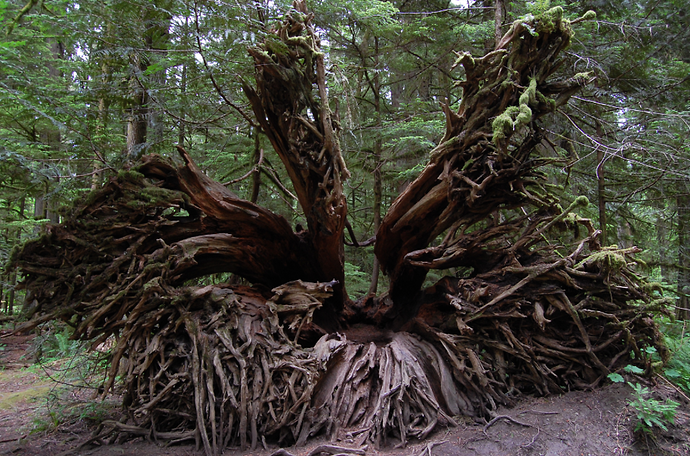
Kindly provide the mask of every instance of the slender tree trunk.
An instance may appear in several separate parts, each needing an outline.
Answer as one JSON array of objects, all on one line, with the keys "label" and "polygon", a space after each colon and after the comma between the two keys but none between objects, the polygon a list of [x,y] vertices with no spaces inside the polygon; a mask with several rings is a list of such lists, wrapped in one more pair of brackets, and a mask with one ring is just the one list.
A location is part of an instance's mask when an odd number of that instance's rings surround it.
[{"label": "slender tree trunk", "polygon": [[[55,223],[59,223],[59,216],[56,211],[57,205],[53,198],[48,198],[51,188],[50,182],[46,181],[44,188],[43,194],[36,196],[35,203],[35,211],[34,215],[38,218],[46,218]],[[52,63],[52,60],[59,60],[64,58],[64,47],[61,42],[51,39],[49,43],[52,55],[52,59],[47,63],[48,77],[55,82],[61,80],[63,76],[58,67]],[[57,128],[52,125],[42,129],[38,133],[38,140],[50,150],[57,151],[61,150],[61,133]]]},{"label": "slender tree trunk", "polygon": [[504,0],[496,0],[495,7],[495,45],[499,44],[503,35],[502,26],[504,21],[505,11],[505,7]]},{"label": "slender tree trunk", "polygon": [[59,215],[56,210],[56,204],[53,202],[46,196],[49,192],[49,185],[47,181],[44,189],[44,193],[35,197],[34,216],[37,219],[47,219],[53,223],[59,223]]},{"label": "slender tree trunk", "polygon": [[[596,170],[597,186],[597,196],[599,216],[599,224],[601,232],[601,244],[605,246],[607,245],[607,216],[606,207],[605,184],[605,172],[604,167],[606,158],[604,152],[601,148],[597,148],[597,166]],[[597,136],[601,138],[603,134],[601,125],[597,120],[596,124]]]},{"label": "slender tree trunk", "polygon": [[[677,291],[679,297],[677,305],[676,318],[684,320],[690,319],[690,235],[688,231],[690,228],[690,194],[686,193],[680,193],[676,198],[678,219],[677,227],[678,239],[678,268]],[[685,187],[683,190],[688,191]]]},{"label": "slender tree trunk", "polygon": [[[381,224],[382,183],[382,176],[381,172],[382,162],[382,150],[381,133],[382,127],[381,104],[381,98],[380,94],[381,88],[381,84],[379,68],[379,43],[378,38],[374,38],[376,66],[372,80],[377,131],[374,146],[374,170],[373,174],[374,180],[374,186],[373,190],[374,194],[373,209],[374,232],[377,232]],[[378,286],[380,268],[379,259],[375,257],[373,265],[373,269],[368,294],[376,295]]]},{"label": "slender tree trunk", "polygon": [[659,215],[657,215],[657,221],[656,225],[657,231],[657,241],[659,256],[660,274],[664,281],[671,284],[673,281],[669,266],[673,260],[672,260],[670,252],[670,247],[668,244],[670,230],[667,224],[667,217],[664,217],[663,212],[665,208],[659,208]]},{"label": "slender tree trunk", "polygon": [[252,129],[254,140],[254,146],[253,163],[255,168],[252,174],[252,189],[250,199],[252,203],[257,203],[261,185],[261,170],[263,154],[263,150],[261,149],[260,138],[260,133],[258,127],[253,127]]},{"label": "slender tree trunk", "polygon": [[[142,74],[153,61],[149,59],[160,60],[160,55],[168,46],[170,21],[171,17],[168,11],[168,1],[158,1],[151,5],[145,6],[142,12],[144,29],[143,38],[144,47],[148,52],[154,49],[155,53],[133,53],[131,61],[132,73],[130,77],[131,103],[127,125],[127,153],[130,160],[140,158],[145,150],[151,145],[162,141],[163,133],[163,126],[162,119],[158,111],[154,109],[146,87],[142,86]],[[155,71],[149,78],[153,84],[159,86],[164,83],[165,71]]]},{"label": "slender tree trunk", "polygon": [[[184,148],[185,136],[185,124],[184,120],[186,116],[184,109],[180,110],[180,117],[178,133],[178,145]],[[186,91],[187,77],[187,65],[185,64],[182,69],[180,85],[180,92],[184,95]]]},{"label": "slender tree trunk", "polygon": [[[108,103],[103,95],[99,100],[98,119],[96,130],[97,138],[100,139],[101,135],[107,131]],[[94,190],[98,188],[101,184],[102,175],[101,168],[104,165],[98,157],[94,157],[92,161],[92,165],[93,173],[91,179],[91,189]],[[104,65],[104,72],[105,70],[105,63]]]},{"label": "slender tree trunk", "polygon": [[[0,299],[4,312],[11,316],[14,312],[14,303],[16,298],[15,288],[17,284],[17,269],[11,269],[3,275],[5,282],[0,283]],[[22,240],[22,228],[7,228],[5,235],[6,242],[10,245],[20,245]],[[24,215],[26,204],[26,197],[22,197],[19,202],[19,220],[24,220]],[[8,209],[16,203],[7,201]],[[5,286],[7,286],[7,294],[5,297]]]},{"label": "slender tree trunk", "polygon": [[[110,43],[114,42],[114,26],[112,22],[107,22],[105,26],[106,39],[104,45],[106,52],[103,53],[103,60],[101,64],[101,72],[100,81],[102,85],[100,92],[98,111],[98,118],[96,128],[96,143],[101,151],[108,150],[109,146],[108,132],[109,114],[109,110],[111,102],[109,91],[112,78],[112,60],[110,56],[110,51],[113,47]],[[94,157],[92,163],[93,173],[91,181],[91,189],[94,190],[101,186],[102,178],[101,168],[105,165],[102,155]],[[105,14],[105,7],[102,5],[102,13]]]},{"label": "slender tree trunk", "polygon": [[[166,58],[169,38],[170,16],[157,10],[155,15],[152,14],[151,22],[153,23],[147,31],[146,36],[146,44],[148,48],[154,51],[149,58],[149,64],[154,64],[159,62]],[[164,118],[163,113],[159,107],[163,103],[166,91],[156,91],[155,100],[149,98],[148,114],[147,118],[148,124],[148,141],[151,146],[159,145],[163,142],[164,134]],[[166,71],[159,70],[155,72],[148,77],[148,82],[152,88],[164,87],[166,83]]]},{"label": "slender tree trunk", "polygon": [[148,98],[145,90],[141,85],[137,75],[146,69],[146,65],[142,60],[141,55],[133,55],[131,64],[132,72],[129,82],[130,92],[130,106],[128,110],[126,137],[126,143],[127,155],[130,160],[136,160],[142,156],[145,148],[147,132]]},{"label": "slender tree trunk", "polygon": [[15,290],[17,279],[17,274],[15,269],[13,272],[9,274],[9,290],[7,298],[6,309],[6,313],[11,316],[14,312]]}]

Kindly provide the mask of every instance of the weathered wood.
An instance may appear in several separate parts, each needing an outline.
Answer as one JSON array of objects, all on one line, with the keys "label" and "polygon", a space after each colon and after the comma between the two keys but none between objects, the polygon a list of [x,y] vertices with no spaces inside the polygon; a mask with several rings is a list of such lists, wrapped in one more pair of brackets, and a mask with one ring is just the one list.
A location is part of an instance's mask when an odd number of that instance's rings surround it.
[{"label": "weathered wood", "polygon": [[[326,282],[336,280],[334,297],[325,304],[325,311],[330,312],[332,319],[341,310],[347,297],[344,285],[344,259],[343,234],[346,222],[347,208],[342,181],[350,176],[341,153],[337,134],[338,128],[332,118],[327,94],[323,54],[319,47],[319,41],[312,24],[313,15],[307,11],[305,1],[299,0],[294,3],[294,10],[287,14],[284,23],[261,45],[248,50],[254,59],[256,88],[244,81],[243,87],[259,123],[285,166],[294,186],[296,194],[307,220],[306,237],[316,253],[315,258],[319,273],[317,280]],[[338,322],[331,322],[334,329]]]},{"label": "weathered wood", "polygon": [[[457,113],[444,106],[447,133],[431,154],[430,162],[415,181],[396,199],[387,213],[377,233],[376,254],[384,270],[391,275],[392,312],[403,322],[415,314],[418,293],[429,268],[448,268],[457,264],[485,269],[486,255],[467,255],[454,261],[446,258],[458,242],[463,243],[466,230],[497,211],[534,203],[533,193],[545,194],[539,183],[541,160],[530,156],[543,137],[536,120],[567,101],[567,96],[554,99],[548,97],[570,93],[587,82],[587,76],[559,85],[558,92],[548,79],[560,65],[559,54],[569,45],[572,33],[569,23],[561,19],[562,9],[554,7],[527,27],[522,21],[516,21],[494,51],[481,58],[474,58],[468,54],[459,54],[455,65],[464,68],[465,80],[461,84],[463,95]],[[426,249],[435,238],[447,231],[448,235],[441,246],[434,249]],[[422,255],[444,260],[422,264],[413,260]]]}]

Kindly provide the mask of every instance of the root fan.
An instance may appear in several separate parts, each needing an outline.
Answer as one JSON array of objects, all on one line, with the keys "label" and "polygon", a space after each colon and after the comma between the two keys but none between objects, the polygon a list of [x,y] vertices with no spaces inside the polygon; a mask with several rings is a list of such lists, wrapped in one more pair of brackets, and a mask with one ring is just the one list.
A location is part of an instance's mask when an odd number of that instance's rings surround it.
[{"label": "root fan", "polygon": [[[327,106],[324,58],[304,2],[299,2],[271,38],[285,45],[270,47],[271,41],[252,49],[258,87],[243,86],[257,118],[286,167],[307,220],[307,228],[294,231],[286,219],[237,196],[204,174],[183,148],[177,148],[184,164],[149,155],[77,203],[61,225],[49,225],[44,235],[15,252],[11,262],[24,273],[26,329],[59,319],[74,328],[73,337],[99,345],[111,337],[114,341],[105,393],[123,387],[126,420],[103,422],[92,442],[135,435],[168,442],[194,440],[210,456],[230,447],[254,448],[270,441],[284,445],[302,443],[315,434],[383,445],[424,438],[439,426],[454,426],[457,415],[485,419],[501,404],[510,404],[523,394],[547,395],[599,386],[609,374],[633,363],[651,373],[653,351],[665,360],[667,352],[651,314],[664,310],[665,301],[639,274],[634,248],[600,247],[598,230],[574,211],[587,203],[581,196],[564,210],[550,191],[541,168],[553,160],[531,156],[545,138],[537,120],[562,105],[588,78],[548,81],[563,62],[558,55],[571,41],[570,25],[559,6],[530,22],[516,21],[494,51],[479,59],[460,53],[456,65],[464,67],[463,97],[457,113],[444,105],[446,133],[421,173],[391,206],[376,235],[376,256],[391,279],[388,294],[348,301],[344,283],[343,233],[347,211],[342,182],[348,175],[336,136],[338,125]],[[456,273],[423,290],[429,269],[456,269]],[[209,282],[215,273],[232,273],[253,286]]]}]

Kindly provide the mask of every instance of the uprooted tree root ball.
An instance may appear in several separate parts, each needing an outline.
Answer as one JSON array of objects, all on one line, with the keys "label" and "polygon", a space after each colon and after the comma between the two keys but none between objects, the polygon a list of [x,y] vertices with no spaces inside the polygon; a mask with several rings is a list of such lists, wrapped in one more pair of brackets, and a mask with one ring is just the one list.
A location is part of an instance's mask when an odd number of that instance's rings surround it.
[{"label": "uprooted tree root ball", "polygon": [[[313,347],[302,347],[298,340],[312,330],[312,315],[332,293],[331,285],[291,282],[267,292],[240,286],[172,287],[168,284],[178,253],[166,245],[145,256],[129,255],[127,249],[101,266],[79,264],[77,258],[115,246],[110,235],[78,242],[61,227],[53,227],[53,231],[41,240],[28,245],[21,254],[24,265],[44,263],[58,247],[73,254],[74,268],[49,269],[55,274],[31,275],[45,286],[31,289],[35,302],[66,298],[91,266],[90,283],[102,283],[100,293],[92,289],[93,302],[74,300],[78,305],[54,307],[52,318],[64,318],[97,344],[107,335],[117,334],[110,374],[111,382],[119,372],[123,379],[129,423],[104,422],[99,438],[114,431],[166,441],[199,440],[211,455],[228,446],[254,447],[264,438],[285,444],[304,443],[307,438],[322,431],[332,436],[382,444],[427,436],[437,425],[454,425],[454,415],[487,416],[499,404],[509,404],[522,394],[548,394],[597,386],[608,373],[634,362],[650,368],[644,347],[652,346],[664,353],[661,337],[649,314],[655,304],[643,305],[647,294],[627,264],[626,250],[602,250],[585,255],[585,239],[568,258],[556,259],[536,255],[533,265],[508,266],[468,279],[446,278],[427,290],[419,314],[401,331],[384,330],[361,324],[321,337]],[[115,225],[119,238],[146,230],[153,222],[122,224],[123,208]],[[104,194],[116,186],[132,187],[131,179],[113,180]],[[120,203],[130,201],[124,191]],[[106,207],[117,207],[111,199]]]},{"label": "uprooted tree root ball", "polygon": [[[569,44],[571,28],[558,7],[529,23],[515,22],[495,51],[479,59],[461,53],[457,65],[464,67],[463,99],[457,112],[444,105],[447,132],[420,176],[394,201],[377,234],[376,254],[391,279],[388,293],[351,302],[345,292],[342,242],[347,210],[341,180],[348,177],[328,105],[323,58],[304,4],[298,3],[268,43],[251,51],[256,63],[256,88],[244,86],[258,120],[288,170],[307,220],[308,229],[295,232],[284,218],[240,198],[206,176],[181,147],[182,165],[150,155],[77,203],[62,225],[49,225],[43,238],[27,243],[12,260],[25,273],[27,328],[56,319],[73,326],[75,338],[92,341],[94,347],[111,337],[115,339],[105,395],[122,377],[127,420],[103,422],[93,441],[133,434],[171,442],[194,439],[211,456],[230,446],[255,447],[269,440],[288,446],[323,432],[334,438],[383,445],[424,438],[439,425],[453,426],[456,416],[488,417],[499,404],[510,404],[524,393],[544,395],[598,386],[608,374],[632,363],[651,372],[650,346],[664,358],[667,353],[651,313],[664,307],[636,271],[635,249],[601,248],[598,231],[575,211],[587,201],[580,197],[563,209],[544,184],[539,168],[549,160],[532,156],[543,138],[538,120],[561,105],[586,81],[581,77],[554,82],[547,81],[560,65],[557,55]],[[253,285],[190,285],[195,279],[219,272],[233,272]],[[463,278],[447,277],[423,290],[427,271],[450,268],[467,271]]]}]

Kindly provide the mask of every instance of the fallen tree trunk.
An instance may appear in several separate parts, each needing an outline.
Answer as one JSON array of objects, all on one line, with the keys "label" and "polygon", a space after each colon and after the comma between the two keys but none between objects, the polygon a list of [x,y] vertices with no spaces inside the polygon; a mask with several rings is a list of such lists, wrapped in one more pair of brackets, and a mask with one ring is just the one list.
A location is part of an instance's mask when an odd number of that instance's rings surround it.
[{"label": "fallen tree trunk", "polygon": [[[292,445],[324,431],[334,438],[404,444],[411,438],[424,438],[439,425],[453,425],[455,416],[487,417],[499,404],[509,404],[522,394],[551,394],[574,388],[594,388],[612,372],[632,363],[651,370],[650,346],[664,358],[666,352],[651,313],[664,305],[635,272],[634,249],[601,248],[591,223],[574,212],[587,201],[581,197],[563,210],[544,184],[540,169],[548,160],[533,156],[543,136],[537,120],[560,104],[587,79],[583,76],[555,83],[548,80],[559,66],[558,54],[570,42],[570,26],[557,7],[528,24],[516,22],[495,51],[480,59],[459,55],[466,77],[463,100],[457,113],[446,107],[447,132],[423,173],[392,205],[377,234],[376,254],[391,278],[389,294],[351,302],[344,287],[342,235],[347,211],[341,181],[347,176],[327,102],[322,55],[303,2],[296,7],[264,45],[250,51],[256,62],[256,87],[244,86],[258,120],[288,170],[308,221],[308,230],[294,232],[285,219],[238,197],[204,175],[181,148],[182,166],[152,155],[76,204],[64,224],[50,226],[43,238],[27,243],[12,261],[22,269],[27,295],[25,329],[56,318],[74,327],[73,337],[93,341],[94,347],[111,337],[115,339],[106,394],[122,373],[129,422],[104,422],[97,439],[110,434],[147,435],[155,439],[175,441],[194,439],[210,456],[231,445],[254,448],[265,438]],[[232,272],[250,281],[251,287],[222,283],[202,286],[190,280],[218,272]],[[425,290],[422,285],[428,269],[465,268],[464,278],[447,277]],[[441,234],[443,242],[429,246]]]}]

